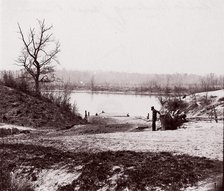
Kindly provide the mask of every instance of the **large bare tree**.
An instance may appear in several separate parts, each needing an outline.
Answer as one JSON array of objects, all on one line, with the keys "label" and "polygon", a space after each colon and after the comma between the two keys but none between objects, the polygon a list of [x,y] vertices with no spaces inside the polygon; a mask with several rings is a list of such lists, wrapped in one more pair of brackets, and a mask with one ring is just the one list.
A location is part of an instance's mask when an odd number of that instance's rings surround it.
[{"label": "large bare tree", "polygon": [[23,47],[18,59],[17,63],[24,68],[34,82],[34,85],[36,94],[40,94],[40,83],[45,82],[50,82],[54,81],[54,71],[55,63],[59,63],[57,59],[57,55],[60,51],[60,46],[59,42],[54,39],[51,30],[53,26],[46,26],[45,20],[37,20],[38,24],[37,30],[34,28],[30,28],[26,38],[21,28],[19,22],[18,24],[19,32],[21,39],[23,43]]}]

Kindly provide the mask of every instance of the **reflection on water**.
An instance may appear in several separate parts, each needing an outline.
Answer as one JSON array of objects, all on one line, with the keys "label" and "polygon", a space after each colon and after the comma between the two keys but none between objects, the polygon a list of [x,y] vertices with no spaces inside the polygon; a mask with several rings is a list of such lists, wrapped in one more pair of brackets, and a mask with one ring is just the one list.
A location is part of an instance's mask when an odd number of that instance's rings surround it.
[{"label": "reflection on water", "polygon": [[72,105],[75,102],[78,108],[78,112],[83,116],[86,109],[91,115],[95,115],[96,113],[100,113],[103,111],[107,113],[113,113],[117,115],[125,115],[129,113],[131,117],[132,116],[139,116],[146,117],[147,113],[151,113],[151,106],[153,106],[157,109],[160,109],[161,106],[157,97],[156,96],[142,95],[121,94],[111,93],[93,93],[89,92],[79,91],[80,92],[75,92],[71,94],[71,101]]}]

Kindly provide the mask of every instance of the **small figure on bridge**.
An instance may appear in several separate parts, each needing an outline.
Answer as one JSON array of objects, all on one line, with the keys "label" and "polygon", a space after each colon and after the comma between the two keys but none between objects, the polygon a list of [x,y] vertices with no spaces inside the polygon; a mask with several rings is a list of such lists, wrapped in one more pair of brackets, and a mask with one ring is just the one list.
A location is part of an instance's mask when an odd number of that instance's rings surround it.
[{"label": "small figure on bridge", "polygon": [[160,112],[155,109],[153,105],[151,108],[152,114],[152,131],[156,131],[156,123],[157,117],[157,113],[160,114]]}]

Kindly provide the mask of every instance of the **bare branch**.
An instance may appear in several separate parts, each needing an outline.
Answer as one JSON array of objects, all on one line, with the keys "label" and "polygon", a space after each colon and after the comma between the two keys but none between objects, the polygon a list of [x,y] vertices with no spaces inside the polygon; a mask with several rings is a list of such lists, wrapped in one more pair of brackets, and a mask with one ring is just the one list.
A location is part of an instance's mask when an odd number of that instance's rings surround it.
[{"label": "bare branch", "polygon": [[[21,39],[24,45],[24,49],[21,51],[21,55],[19,57],[16,62],[22,67],[23,67],[28,74],[32,77],[35,83],[35,87],[36,93],[40,93],[39,84],[41,82],[49,82],[56,78],[50,78],[51,75],[54,71],[54,67],[53,63],[55,62],[58,63],[57,56],[57,55],[60,51],[60,46],[59,42],[56,42],[53,37],[53,33],[50,32],[53,26],[51,26],[47,27],[45,24],[45,20],[41,21],[37,19],[39,26],[39,30],[35,30],[35,28],[31,28],[29,29],[28,40],[25,39],[24,34],[18,22],[19,33],[21,37]],[[51,46],[55,44],[54,48]]]},{"label": "bare branch", "polygon": [[34,52],[34,56],[36,54],[36,50],[35,41],[35,33],[34,32],[35,30],[30,28],[31,40],[33,46]]},{"label": "bare branch", "polygon": [[25,46],[27,51],[31,57],[35,58],[34,55],[31,54],[29,47],[32,42],[33,41],[31,41],[27,43],[25,40],[23,33],[19,24],[18,22],[18,25],[21,37],[22,37],[22,40]]}]

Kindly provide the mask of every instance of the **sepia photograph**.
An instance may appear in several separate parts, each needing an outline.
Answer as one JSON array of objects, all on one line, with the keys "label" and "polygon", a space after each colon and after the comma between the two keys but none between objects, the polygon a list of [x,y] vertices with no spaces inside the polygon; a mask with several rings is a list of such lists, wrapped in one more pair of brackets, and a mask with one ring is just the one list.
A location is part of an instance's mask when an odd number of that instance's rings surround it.
[{"label": "sepia photograph", "polygon": [[224,190],[223,183],[224,82],[224,0],[45,0],[0,0],[0,191],[220,191]]}]

